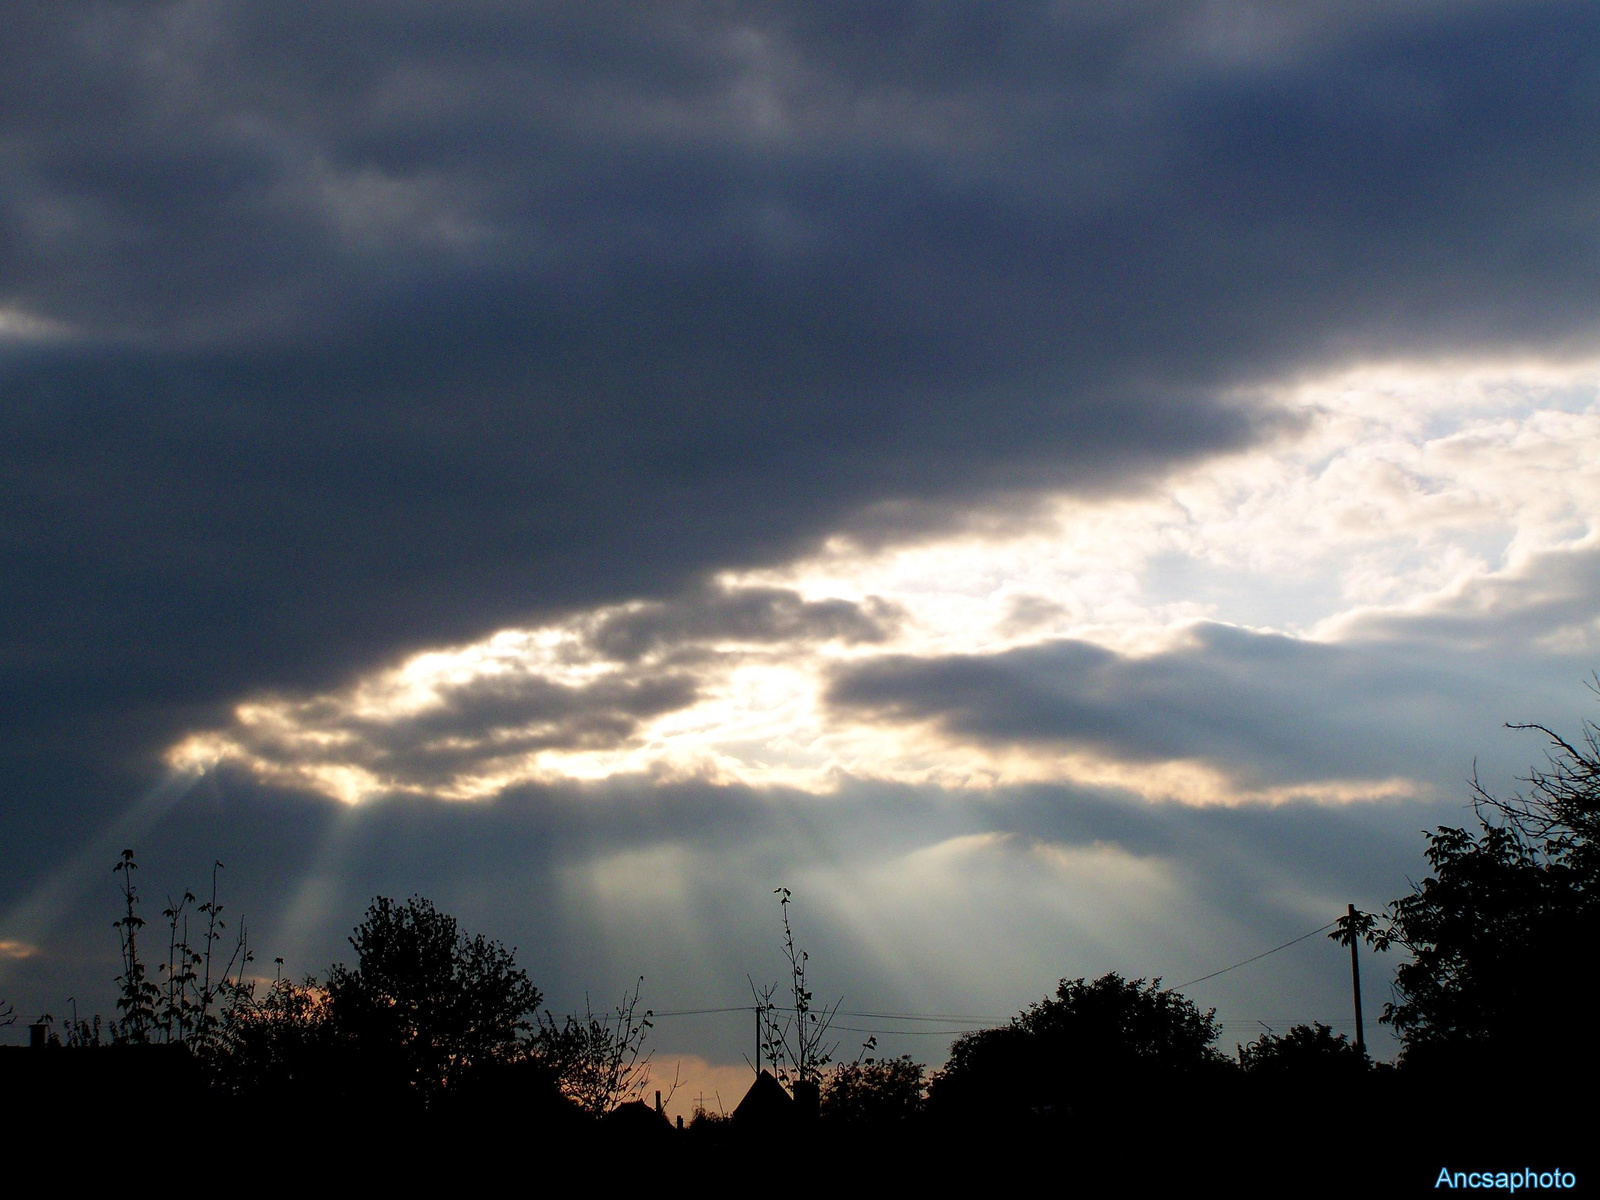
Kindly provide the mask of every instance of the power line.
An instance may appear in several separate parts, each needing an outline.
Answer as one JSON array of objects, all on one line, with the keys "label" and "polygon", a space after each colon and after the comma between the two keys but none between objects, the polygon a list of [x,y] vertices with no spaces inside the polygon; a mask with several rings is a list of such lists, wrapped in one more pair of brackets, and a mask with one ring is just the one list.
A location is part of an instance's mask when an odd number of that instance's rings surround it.
[{"label": "power line", "polygon": [[966,1014],[915,1014],[869,1011],[839,1010],[839,1015],[872,1019],[915,1021],[935,1021],[987,1025],[998,1024],[1010,1019]]},{"label": "power line", "polygon": [[[835,1015],[885,1021],[959,1023],[970,1028],[998,1027],[1013,1019],[963,1014],[896,1013],[892,1012],[839,1009]],[[1274,954],[1333,928],[1338,924],[1336,920],[1246,959],[1176,986],[1175,991],[1205,982]],[[652,1018],[682,1017],[750,1012],[759,1007],[778,1012],[793,1013],[793,1006],[750,1004],[678,1010],[664,1010],[652,1012]],[[841,1026],[832,1026],[840,1031],[901,1036],[948,1036],[958,1034],[967,1030],[922,1031]]]},{"label": "power line", "polygon": [[1214,978],[1248,964],[1252,963],[1330,929],[1340,922],[1336,920],[1273,948],[1229,966],[1179,985],[1172,990],[1176,991]]},{"label": "power line", "polygon": [[[915,1022],[939,1022],[984,1025],[1000,1024],[1009,1019],[967,1014],[932,1014],[850,1010],[837,1010],[837,1015],[870,1019]],[[793,1013],[793,1006],[777,1005],[756,1005],[752,1003],[734,1006],[680,1010],[668,1010],[652,1011],[651,1018],[693,1016],[732,1013],[747,1013],[758,1007],[778,1012]],[[809,1011],[820,1011],[815,1006]]]},{"label": "power line", "polygon": [[827,1032],[853,1032],[900,1037],[956,1037],[983,1027],[975,1026],[960,1029],[938,1030],[919,1030],[885,1029],[831,1025]]}]

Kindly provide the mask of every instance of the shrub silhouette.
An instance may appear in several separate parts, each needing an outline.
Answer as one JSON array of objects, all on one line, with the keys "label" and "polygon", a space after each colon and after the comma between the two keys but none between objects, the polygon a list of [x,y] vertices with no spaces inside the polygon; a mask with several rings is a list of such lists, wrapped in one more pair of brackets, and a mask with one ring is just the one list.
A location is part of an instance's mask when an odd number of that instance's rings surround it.
[{"label": "shrub silhouette", "polygon": [[820,1104],[821,1115],[827,1120],[852,1125],[871,1126],[906,1123],[920,1115],[924,1101],[926,1067],[906,1055],[898,1058],[871,1060],[841,1065],[827,1076],[822,1086]]},{"label": "shrub silhouette", "polygon": [[650,1055],[643,1053],[643,1043],[652,1024],[650,1011],[639,1012],[642,977],[611,1013],[595,1014],[586,996],[584,1017],[571,1014],[559,1023],[548,1011],[540,1018],[534,1044],[537,1055],[556,1080],[562,1095],[589,1116],[600,1117],[628,1101],[641,1098],[650,1078]]},{"label": "shrub silhouette", "polygon": [[1292,1077],[1309,1081],[1350,1076],[1364,1072],[1370,1064],[1365,1054],[1361,1052],[1342,1034],[1334,1035],[1329,1025],[1318,1022],[1311,1025],[1297,1024],[1281,1035],[1269,1033],[1240,1049],[1240,1063],[1248,1074],[1273,1077]]},{"label": "shrub silhouette", "polygon": [[1062,980],[1054,996],[1030,1007],[1004,1027],[975,1031],[955,1039],[947,1066],[931,1082],[929,1104],[934,1111],[1002,1114],[1020,1109],[1067,1113],[1084,1111],[1087,1102],[1100,1107],[1122,1093],[1147,1086],[1154,1078],[1199,1073],[1228,1065],[1211,1045],[1219,1031],[1214,1009],[1203,1013],[1183,995],[1159,988],[1160,981],[1129,980],[1111,972],[1095,980]]},{"label": "shrub silhouette", "polygon": [[280,976],[260,997],[253,993],[225,1020],[216,1076],[225,1090],[263,1102],[286,1100],[296,1092],[331,1094],[340,1090],[333,1064],[333,1031],[327,994],[312,976],[300,983]]}]

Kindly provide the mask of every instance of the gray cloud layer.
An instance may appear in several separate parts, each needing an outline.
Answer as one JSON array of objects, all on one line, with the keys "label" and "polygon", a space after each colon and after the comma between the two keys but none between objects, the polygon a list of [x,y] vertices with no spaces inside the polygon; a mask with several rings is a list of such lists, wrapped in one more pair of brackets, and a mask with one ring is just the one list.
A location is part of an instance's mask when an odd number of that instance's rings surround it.
[{"label": "gray cloud layer", "polygon": [[923,658],[888,656],[838,672],[828,698],[837,712],[889,723],[930,722],[957,741],[997,745],[1047,745],[1093,750],[1123,762],[1204,761],[1248,787],[1340,779],[1377,779],[1416,771],[1418,747],[1436,748],[1438,735],[1461,714],[1445,711],[1446,689],[1408,655],[1391,657],[1220,626],[1199,626],[1190,647],[1143,657],[1126,657],[1089,643],[1064,639],[1000,654]]},{"label": "gray cloud layer", "polygon": [[1426,783],[1464,778],[1482,739],[1501,722],[1539,719],[1505,705],[1535,701],[1559,710],[1591,667],[1599,639],[1594,606],[1600,550],[1583,549],[1535,555],[1517,571],[1480,581],[1424,612],[1379,612],[1351,618],[1335,643],[1203,623],[1193,627],[1186,645],[1143,656],[1123,655],[1087,642],[1061,638],[992,655],[876,656],[835,669],[827,701],[840,716],[890,724],[930,724],[955,741],[991,746],[1030,745],[1095,751],[1125,763],[1199,759],[1247,787],[1404,778]]},{"label": "gray cloud layer", "polygon": [[664,654],[676,659],[702,652],[707,643],[723,642],[768,645],[795,642],[815,643],[835,640],[847,644],[870,644],[886,640],[904,616],[891,604],[875,598],[858,605],[844,600],[806,601],[792,590],[766,587],[721,588],[704,586],[682,595],[605,615],[584,639],[595,652],[615,662],[631,663],[653,654]]},{"label": "gray cloud layer", "polygon": [[7,409],[4,655],[9,710],[213,700],[251,683],[311,683],[407,645],[464,636],[531,611],[659,590],[719,564],[764,561],[852,520],[932,521],[939,507],[1042,486],[1123,487],[1170,461],[1240,443],[1263,418],[1220,404],[1218,386],[1333,354],[1560,343],[1594,326],[1595,107],[1592,16],[1578,6],[1445,6],[1331,19],[1293,10],[1026,6],[935,16],[913,6],[821,14],[779,6],[534,9],[396,5],[354,16],[292,4],[23,6],[3,95],[10,182],[0,227],[5,302],[82,332],[76,341],[7,351],[0,369]]},{"label": "gray cloud layer", "polygon": [[[1233,402],[1233,386],[1362,355],[1567,350],[1591,336],[1597,315],[1595,198],[1600,187],[1600,11],[1577,5],[987,5],[327,5],[219,0],[215,3],[11,5],[0,61],[0,404],[0,786],[9,902],[124,802],[156,750],[247,692],[321,688],[411,649],[598,602],[689,595],[716,568],[775,562],[839,529],[874,538],[935,528],[981,502],[1025,502],[1040,489],[1135,489],[1174,464],[1249,443],[1283,419]],[[1132,745],[1126,699],[1165,705],[1173,750],[1218,730],[1142,669],[1059,646],[980,667],[1044,697],[1034,714],[978,703],[973,663],[922,667],[973,729],[1042,737],[1027,723],[1055,703],[1042,668],[1102,676],[1119,694],[1074,716],[1097,737]],[[1339,655],[1218,634],[1171,668],[1197,688],[1265,657],[1287,670],[1338,671]],[[778,601],[766,617],[868,640],[885,614],[824,613]],[[911,665],[880,664],[853,684],[855,701],[901,704]],[[649,614],[611,631],[623,658],[679,634]],[[669,678],[606,702],[621,725],[672,699]],[[1283,727],[1267,771],[1318,747]],[[753,618],[731,609],[698,618],[739,634]]]}]

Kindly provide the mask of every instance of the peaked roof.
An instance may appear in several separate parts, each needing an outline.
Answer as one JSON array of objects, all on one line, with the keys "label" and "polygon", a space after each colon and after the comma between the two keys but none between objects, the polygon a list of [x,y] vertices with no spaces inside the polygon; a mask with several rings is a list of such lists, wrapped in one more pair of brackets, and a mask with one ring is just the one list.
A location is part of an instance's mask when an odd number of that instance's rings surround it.
[{"label": "peaked roof", "polygon": [[763,1069],[732,1113],[735,1120],[760,1122],[786,1118],[791,1115],[795,1101],[769,1070]]},{"label": "peaked roof", "polygon": [[604,1115],[603,1120],[609,1128],[627,1132],[637,1136],[651,1136],[672,1132],[672,1124],[665,1115],[642,1100],[632,1100],[624,1103]]}]

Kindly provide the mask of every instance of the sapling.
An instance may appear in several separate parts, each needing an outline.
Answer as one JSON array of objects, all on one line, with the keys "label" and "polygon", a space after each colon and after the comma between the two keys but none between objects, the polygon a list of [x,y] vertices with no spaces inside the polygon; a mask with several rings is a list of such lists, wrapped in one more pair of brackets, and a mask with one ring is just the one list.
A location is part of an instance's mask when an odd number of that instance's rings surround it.
[{"label": "sapling", "polygon": [[121,876],[119,887],[124,899],[124,915],[112,925],[118,930],[123,969],[117,979],[119,994],[116,1004],[122,1015],[112,1028],[113,1040],[132,1043],[147,1043],[155,1026],[155,1007],[161,991],[148,977],[138,952],[137,935],[146,922],[137,915],[138,895],[132,876],[137,867],[132,849],[124,849],[113,870]]},{"label": "sapling", "polygon": [[765,1058],[772,1063],[776,1077],[793,1091],[798,1088],[813,1089],[819,1085],[822,1069],[830,1063],[838,1042],[828,1043],[828,1034],[842,1000],[816,1008],[807,978],[809,954],[795,944],[789,913],[790,889],[779,887],[773,894],[779,895],[784,931],[783,950],[789,969],[792,1004],[787,1017],[781,1020],[777,1017],[778,1007],[771,1002],[777,985],[759,989],[751,982],[762,1024],[761,1049]]}]

